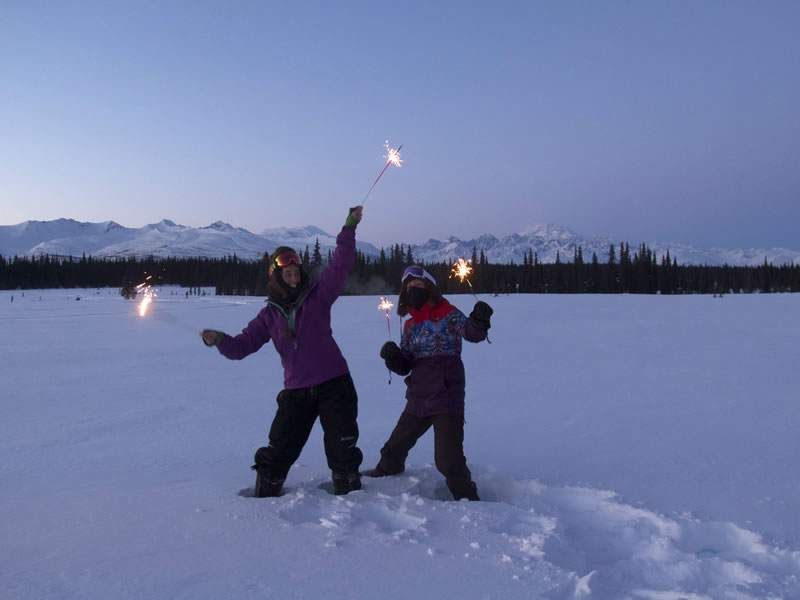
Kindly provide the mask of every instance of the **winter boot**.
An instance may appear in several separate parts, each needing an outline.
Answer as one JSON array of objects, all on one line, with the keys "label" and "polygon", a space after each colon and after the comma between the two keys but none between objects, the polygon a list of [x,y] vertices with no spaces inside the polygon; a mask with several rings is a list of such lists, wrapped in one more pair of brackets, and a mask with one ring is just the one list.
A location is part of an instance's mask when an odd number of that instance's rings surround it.
[{"label": "winter boot", "polygon": [[348,473],[336,472],[332,472],[332,478],[333,486],[335,495],[344,495],[352,491],[359,490],[361,489],[361,483],[360,474],[357,472]]},{"label": "winter boot", "polygon": [[379,465],[371,469],[364,471],[362,474],[367,477],[376,478],[388,476],[393,474],[383,469]]},{"label": "winter boot", "polygon": [[374,478],[390,476],[401,474],[404,472],[404,467],[399,470],[392,471],[388,470],[382,466],[380,461],[375,467],[361,473],[365,476]]},{"label": "winter boot", "polygon": [[271,497],[277,497],[281,495],[284,479],[271,477],[269,473],[262,467],[255,465],[251,468],[256,471],[256,478],[254,490],[254,497],[260,498]]},{"label": "winter boot", "polygon": [[467,482],[459,482],[456,484],[452,484],[448,482],[448,486],[455,500],[458,501],[462,499],[466,499],[470,501],[479,501],[480,499],[477,492],[477,486],[472,480]]}]

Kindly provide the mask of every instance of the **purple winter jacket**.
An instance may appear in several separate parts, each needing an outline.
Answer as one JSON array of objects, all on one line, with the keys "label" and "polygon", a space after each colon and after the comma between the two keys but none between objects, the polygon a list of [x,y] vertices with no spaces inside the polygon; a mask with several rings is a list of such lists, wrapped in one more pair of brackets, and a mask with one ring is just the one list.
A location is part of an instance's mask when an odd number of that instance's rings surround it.
[{"label": "purple winter jacket", "polygon": [[[268,300],[268,304],[237,336],[226,336],[217,345],[219,352],[229,359],[239,360],[257,351],[271,339],[280,356],[284,372],[284,388],[291,389],[311,387],[349,372],[348,366],[332,335],[331,324],[331,307],[342,292],[349,272],[355,264],[355,227],[343,227],[337,238],[336,248],[329,264],[324,270],[317,281],[311,284],[294,315],[279,305]],[[289,321],[294,316],[294,335],[291,331]]]}]

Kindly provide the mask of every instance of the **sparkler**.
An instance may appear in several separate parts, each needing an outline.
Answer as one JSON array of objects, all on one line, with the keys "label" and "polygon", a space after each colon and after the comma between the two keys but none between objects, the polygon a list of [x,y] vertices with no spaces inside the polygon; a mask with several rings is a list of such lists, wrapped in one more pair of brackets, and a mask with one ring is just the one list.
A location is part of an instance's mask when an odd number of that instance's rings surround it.
[{"label": "sparkler", "polygon": [[[156,290],[151,283],[153,276],[149,274],[143,282],[135,286],[133,289],[137,298],[141,297],[137,307],[138,315],[142,318],[147,317],[154,300],[158,295]],[[162,310],[152,315],[151,317],[188,330],[194,333],[199,333],[198,329],[184,322],[168,312]]]},{"label": "sparkler", "polygon": [[402,167],[403,161],[400,155],[400,150],[403,148],[401,143],[396,149],[390,146],[387,139],[384,144],[386,151],[384,158],[386,162],[382,170],[381,170],[366,194],[362,203],[362,207],[365,204],[370,194],[378,182],[391,165],[398,168]]},{"label": "sparkler", "polygon": [[[472,294],[477,301],[479,298],[475,292],[473,287],[468,277],[472,274],[473,268],[470,260],[466,260],[463,258],[459,258],[452,268],[450,277],[457,277],[462,284],[465,280],[470,288]],[[486,338],[487,342],[492,344],[487,332],[487,336]]]},{"label": "sparkler", "polygon": [[474,297],[478,299],[477,295],[475,294],[473,286],[469,280],[469,276],[472,274],[473,268],[470,261],[463,258],[459,258],[452,268],[450,277],[457,277],[463,284],[465,280],[470,288]]},{"label": "sparkler", "polygon": [[[387,297],[381,296],[380,301],[378,305],[378,309],[384,312],[386,317],[387,329],[390,339],[391,337],[390,312],[394,305]],[[390,385],[392,381],[392,373],[390,369],[389,372],[388,384]]]},{"label": "sparkler", "polygon": [[142,295],[142,299],[138,306],[138,312],[140,317],[145,317],[152,302],[156,294],[150,282],[152,275],[146,277],[144,282],[136,286],[136,293]]},{"label": "sparkler", "polygon": [[381,296],[380,301],[378,305],[378,310],[384,311],[386,318],[388,334],[391,339],[390,314],[390,312],[394,305],[388,298]]}]

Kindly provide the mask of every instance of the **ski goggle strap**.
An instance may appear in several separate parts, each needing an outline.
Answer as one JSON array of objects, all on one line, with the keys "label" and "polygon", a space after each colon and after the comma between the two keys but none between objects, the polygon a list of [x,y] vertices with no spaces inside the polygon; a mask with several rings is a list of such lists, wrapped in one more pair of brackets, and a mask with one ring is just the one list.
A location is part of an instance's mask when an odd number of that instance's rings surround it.
[{"label": "ski goggle strap", "polygon": [[302,260],[296,252],[292,251],[287,251],[280,254],[274,258],[270,266],[270,272],[276,268],[283,268],[289,265],[293,265],[302,266]]},{"label": "ski goggle strap", "polygon": [[415,265],[413,265],[406,268],[403,273],[402,277],[401,282],[405,282],[408,278],[415,278],[424,279],[428,281],[435,286],[437,283],[434,277],[422,267]]}]

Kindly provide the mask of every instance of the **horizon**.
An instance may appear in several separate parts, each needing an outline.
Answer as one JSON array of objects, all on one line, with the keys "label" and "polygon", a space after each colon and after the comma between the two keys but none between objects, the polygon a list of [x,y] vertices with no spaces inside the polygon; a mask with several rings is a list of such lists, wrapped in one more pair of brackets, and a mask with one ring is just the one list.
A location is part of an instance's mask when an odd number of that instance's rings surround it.
[{"label": "horizon", "polygon": [[670,241],[705,248],[799,247],[795,224],[800,221],[800,73],[799,3],[675,5],[536,5],[512,1],[493,8],[452,3],[393,6],[202,6],[181,2],[163,6],[110,6],[92,1],[79,6],[38,8],[17,2],[3,7],[0,22],[0,70],[8,84],[0,112],[3,128],[0,222],[49,221],[66,215],[83,222],[119,221],[135,228],[160,221],[164,216],[193,228],[220,220],[257,233],[278,223],[312,223],[327,231],[338,230],[349,206],[358,204],[383,163],[383,143],[403,144],[404,167],[389,169],[368,200],[362,235],[383,244],[402,238],[418,244],[445,231],[461,239],[518,233],[518,223],[557,223],[589,237]]}]

